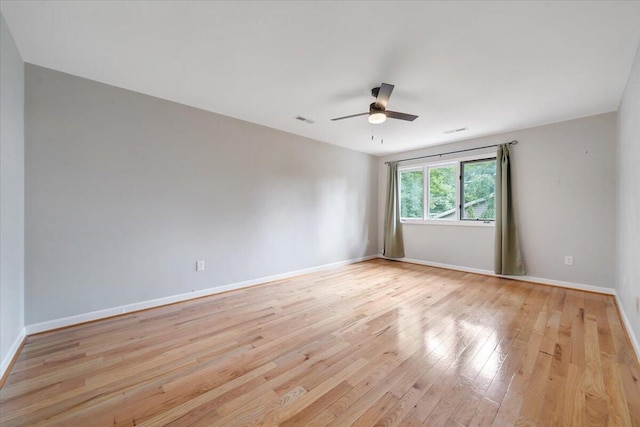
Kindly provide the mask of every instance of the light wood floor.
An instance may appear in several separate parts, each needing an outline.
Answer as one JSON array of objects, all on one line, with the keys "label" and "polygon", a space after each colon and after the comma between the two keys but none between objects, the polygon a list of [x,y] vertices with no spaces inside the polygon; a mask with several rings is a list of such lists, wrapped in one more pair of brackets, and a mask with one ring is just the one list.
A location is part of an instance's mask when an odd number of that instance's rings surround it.
[{"label": "light wood floor", "polygon": [[640,372],[612,297],[384,260],[375,260],[340,268],[29,337],[0,394],[0,425],[5,426],[24,425],[71,426],[225,426],[236,425],[337,426],[418,425],[441,426],[581,425],[640,426]]}]

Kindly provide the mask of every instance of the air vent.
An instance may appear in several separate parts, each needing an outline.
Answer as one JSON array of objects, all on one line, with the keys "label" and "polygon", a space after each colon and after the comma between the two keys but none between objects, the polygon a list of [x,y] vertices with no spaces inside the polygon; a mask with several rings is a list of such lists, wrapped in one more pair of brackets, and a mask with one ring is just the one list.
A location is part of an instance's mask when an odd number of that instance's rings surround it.
[{"label": "air vent", "polygon": [[301,116],[298,116],[294,119],[310,124],[316,123],[314,121]]},{"label": "air vent", "polygon": [[469,129],[467,127],[463,127],[463,128],[454,129],[445,131],[442,133],[446,134],[450,134],[452,133],[461,132]]}]

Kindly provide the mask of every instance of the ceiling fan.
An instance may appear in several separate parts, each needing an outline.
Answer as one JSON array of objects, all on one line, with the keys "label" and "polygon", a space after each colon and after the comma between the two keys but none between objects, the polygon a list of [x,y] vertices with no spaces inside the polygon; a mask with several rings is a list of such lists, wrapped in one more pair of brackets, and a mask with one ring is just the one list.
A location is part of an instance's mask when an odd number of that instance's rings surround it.
[{"label": "ceiling fan", "polygon": [[389,98],[394,88],[394,85],[382,83],[380,87],[374,87],[371,91],[372,96],[376,98],[375,102],[371,103],[370,106],[369,112],[357,114],[331,119],[333,121],[341,120],[361,116],[368,115],[368,121],[373,124],[383,123],[388,118],[398,119],[408,121],[414,121],[418,116],[409,114],[386,110]]}]

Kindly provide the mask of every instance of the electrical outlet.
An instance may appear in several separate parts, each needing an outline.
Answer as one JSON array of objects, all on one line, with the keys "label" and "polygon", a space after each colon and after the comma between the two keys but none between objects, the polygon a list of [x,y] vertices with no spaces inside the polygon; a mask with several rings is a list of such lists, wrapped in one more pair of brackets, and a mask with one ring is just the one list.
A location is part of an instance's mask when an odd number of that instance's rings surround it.
[{"label": "electrical outlet", "polygon": [[636,312],[639,313],[640,313],[640,297],[636,297]]},{"label": "electrical outlet", "polygon": [[199,260],[197,261],[196,262],[196,271],[201,271],[205,270],[205,267],[204,260]]},{"label": "electrical outlet", "polygon": [[573,256],[565,256],[565,264],[571,266],[573,265]]}]

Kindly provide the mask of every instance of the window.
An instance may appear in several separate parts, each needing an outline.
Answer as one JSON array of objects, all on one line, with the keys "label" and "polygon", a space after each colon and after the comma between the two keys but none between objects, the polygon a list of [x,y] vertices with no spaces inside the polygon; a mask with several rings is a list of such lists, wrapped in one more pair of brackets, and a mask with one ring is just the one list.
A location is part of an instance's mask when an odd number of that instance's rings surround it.
[{"label": "window", "polygon": [[429,192],[428,196],[429,204],[428,218],[435,219],[451,219],[452,213],[455,217],[456,195],[456,165],[448,165],[439,167],[427,168],[429,175]]},{"label": "window", "polygon": [[495,193],[496,171],[496,159],[481,160],[461,162],[462,190],[462,198],[464,205],[460,215],[463,220],[495,220]]},{"label": "window", "polygon": [[416,222],[450,224],[472,223],[479,224],[492,223],[495,219],[495,190],[496,162],[495,158],[480,157],[447,162],[408,166],[399,168],[400,202],[400,210],[402,222]]},{"label": "window", "polygon": [[424,210],[423,203],[424,198],[423,196],[424,190],[423,169],[415,170],[402,171],[400,174],[401,196],[401,200],[400,204],[401,208],[401,218],[418,219],[422,219]]}]

